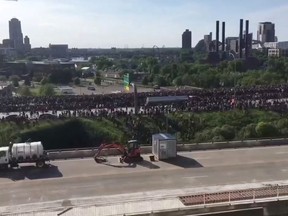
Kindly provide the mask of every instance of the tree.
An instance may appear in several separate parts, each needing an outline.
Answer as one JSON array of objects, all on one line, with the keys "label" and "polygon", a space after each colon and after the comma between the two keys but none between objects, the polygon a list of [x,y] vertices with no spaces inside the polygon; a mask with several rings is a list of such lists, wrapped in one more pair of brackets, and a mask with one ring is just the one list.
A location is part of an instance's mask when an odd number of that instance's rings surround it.
[{"label": "tree", "polygon": [[48,83],[49,81],[47,77],[43,77],[41,81],[40,80],[41,85],[49,84]]},{"label": "tree", "polygon": [[178,76],[180,77],[176,77],[173,81],[173,85],[178,86],[182,86],[183,85],[182,78],[183,77]]},{"label": "tree", "polygon": [[154,80],[154,84],[160,86],[167,86],[167,82],[163,76],[159,75],[157,76],[156,76]]},{"label": "tree", "polygon": [[259,122],[256,127],[255,129],[257,134],[261,137],[272,137],[278,134],[278,130],[270,123],[263,122]]},{"label": "tree", "polygon": [[7,77],[2,75],[0,77],[0,81],[4,82],[7,81]]},{"label": "tree", "polygon": [[[101,57],[101,58],[96,59],[96,65],[98,70],[103,70],[109,68],[113,66],[113,62],[109,59],[105,57]],[[95,60],[94,58],[93,61]]]},{"label": "tree", "polygon": [[76,85],[80,85],[80,80],[77,76],[74,80],[74,84]]},{"label": "tree", "polygon": [[144,85],[148,85],[149,81],[148,76],[145,76],[142,81],[143,86]]},{"label": "tree", "polygon": [[49,84],[44,84],[46,85],[42,85],[39,90],[39,95],[42,96],[54,96],[56,93],[54,89],[53,85]]},{"label": "tree", "polygon": [[20,88],[18,93],[22,96],[32,96],[32,92],[31,92],[29,87],[28,86],[24,86]]},{"label": "tree", "polygon": [[11,76],[10,76],[9,80],[11,81],[13,86],[15,87],[19,87],[19,85],[20,77],[15,75]]},{"label": "tree", "polygon": [[72,80],[72,78],[73,74],[71,70],[55,70],[49,75],[48,79],[50,83],[61,84],[67,84],[71,82]]},{"label": "tree", "polygon": [[26,78],[24,81],[24,85],[27,86],[31,86],[31,83],[30,78]]},{"label": "tree", "polygon": [[100,72],[96,72],[96,76],[94,80],[94,83],[97,85],[101,85],[101,76]]}]

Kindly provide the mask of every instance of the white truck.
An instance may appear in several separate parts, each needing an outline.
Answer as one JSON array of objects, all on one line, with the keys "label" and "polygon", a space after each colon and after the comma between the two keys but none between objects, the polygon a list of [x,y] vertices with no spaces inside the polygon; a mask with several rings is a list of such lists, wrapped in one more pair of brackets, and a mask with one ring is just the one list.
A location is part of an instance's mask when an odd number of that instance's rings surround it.
[{"label": "white truck", "polygon": [[41,142],[27,142],[25,143],[18,143],[10,144],[10,146],[4,147],[0,147],[0,168],[8,168],[19,167],[20,162],[21,163],[35,163],[37,168],[42,168],[45,166],[45,162],[49,160],[48,155],[46,151],[44,151],[44,148]]}]

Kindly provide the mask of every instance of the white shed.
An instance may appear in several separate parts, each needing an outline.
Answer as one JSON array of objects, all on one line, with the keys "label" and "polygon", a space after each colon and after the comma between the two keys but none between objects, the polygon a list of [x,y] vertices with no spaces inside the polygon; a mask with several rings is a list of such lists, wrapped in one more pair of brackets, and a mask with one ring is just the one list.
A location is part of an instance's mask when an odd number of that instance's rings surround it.
[{"label": "white shed", "polygon": [[160,134],[156,134],[152,135],[152,153],[156,158],[156,159],[160,160],[172,158],[176,158],[177,156],[177,141],[174,135],[161,133]]}]

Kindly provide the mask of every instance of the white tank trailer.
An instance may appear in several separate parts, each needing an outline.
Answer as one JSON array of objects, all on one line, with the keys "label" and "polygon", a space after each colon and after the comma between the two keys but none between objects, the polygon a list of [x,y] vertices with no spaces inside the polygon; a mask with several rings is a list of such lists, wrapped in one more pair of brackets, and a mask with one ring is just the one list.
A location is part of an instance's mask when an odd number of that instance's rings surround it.
[{"label": "white tank trailer", "polygon": [[11,143],[9,147],[0,147],[0,168],[9,168],[18,167],[20,163],[35,163],[38,168],[42,168],[45,166],[45,162],[49,160],[48,155],[46,151],[44,151],[44,147],[40,141],[39,142],[35,142],[17,143],[12,144]]}]

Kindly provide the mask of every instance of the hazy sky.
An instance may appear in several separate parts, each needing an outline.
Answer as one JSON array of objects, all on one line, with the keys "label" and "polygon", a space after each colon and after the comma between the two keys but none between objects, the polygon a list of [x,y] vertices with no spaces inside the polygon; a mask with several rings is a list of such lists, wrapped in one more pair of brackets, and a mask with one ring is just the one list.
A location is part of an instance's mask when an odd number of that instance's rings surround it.
[{"label": "hazy sky", "polygon": [[193,33],[193,47],[206,34],[212,31],[215,39],[215,22],[217,19],[221,21],[226,21],[227,36],[233,36],[239,34],[239,18],[250,19],[250,29],[256,38],[257,23],[261,21],[271,21],[276,23],[276,34],[280,40],[288,40],[288,30],[287,26],[288,14],[288,0],[187,0],[17,0],[19,2],[0,0],[0,39],[8,38],[8,21],[14,17],[21,20],[23,35],[28,35],[31,41],[32,47],[37,47],[41,46],[46,47],[51,43],[68,43],[70,48],[74,47],[85,48],[108,48],[115,47],[122,48],[127,47],[132,48],[137,47],[152,47],[156,45],[159,47],[181,47],[181,35],[186,28],[190,29]]}]

